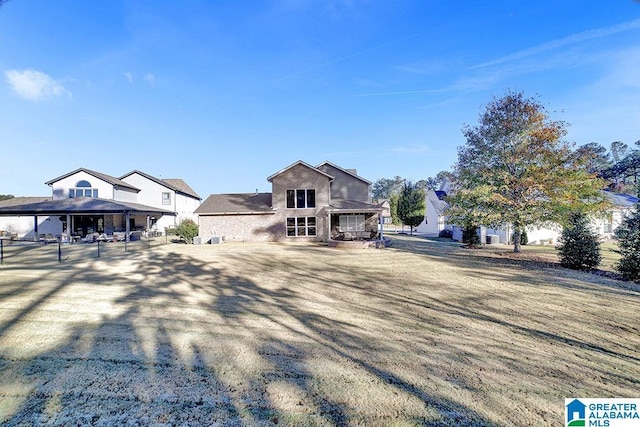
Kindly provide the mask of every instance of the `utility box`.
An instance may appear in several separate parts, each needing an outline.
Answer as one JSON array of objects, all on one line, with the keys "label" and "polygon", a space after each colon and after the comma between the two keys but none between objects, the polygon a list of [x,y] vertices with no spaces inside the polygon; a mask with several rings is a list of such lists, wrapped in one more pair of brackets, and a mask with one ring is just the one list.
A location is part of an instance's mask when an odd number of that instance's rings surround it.
[{"label": "utility box", "polygon": [[210,242],[212,244],[221,244],[222,242],[222,238],[218,236],[212,236]]},{"label": "utility box", "polygon": [[499,235],[495,234],[487,234],[486,237],[486,243],[489,244],[499,244]]},{"label": "utility box", "polygon": [[196,245],[201,245],[205,242],[204,241],[203,237],[199,236],[195,236],[193,239],[193,244]]}]

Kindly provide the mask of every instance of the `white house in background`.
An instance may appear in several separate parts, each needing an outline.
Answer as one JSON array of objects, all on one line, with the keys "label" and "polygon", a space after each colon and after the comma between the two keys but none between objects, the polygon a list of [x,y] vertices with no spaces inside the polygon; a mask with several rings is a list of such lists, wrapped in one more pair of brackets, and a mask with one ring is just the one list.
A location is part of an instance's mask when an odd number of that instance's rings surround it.
[{"label": "white house in background", "polygon": [[[592,218],[591,223],[591,228],[603,239],[607,240],[613,238],[614,230],[618,227],[633,208],[639,198],[630,195],[611,192],[612,191],[602,191],[611,203],[612,207],[605,215]],[[561,225],[552,225],[544,227],[536,227],[534,226],[526,228],[528,242],[531,244],[553,244],[557,243],[562,231]],[[482,242],[487,242],[485,235],[497,235],[499,239],[499,243],[512,243],[513,228],[508,226],[496,229],[482,228],[481,233]]]},{"label": "white house in background", "polygon": [[447,203],[444,200],[447,194],[444,190],[427,190],[425,198],[425,218],[419,226],[415,229],[419,233],[423,233],[429,237],[435,237],[439,236],[439,233],[446,228],[446,220],[445,211],[447,207]]},{"label": "white house in background", "polygon": [[177,226],[182,220],[189,219],[197,223],[197,216],[193,213],[201,205],[201,198],[186,182],[181,179],[160,179],[140,171],[135,170],[119,178],[121,180],[139,189],[140,189],[137,198],[137,202],[148,206],[152,206],[176,212],[176,216],[164,216],[155,223],[155,228],[160,231]]},{"label": "white house in background", "polygon": [[[417,231],[432,237],[438,236],[443,229],[451,229],[454,240],[461,240],[462,233],[460,229],[454,225],[447,222],[446,213],[447,204],[445,200],[446,192],[442,190],[437,191],[430,190],[426,191],[426,203],[425,220],[418,226]],[[592,219],[591,224],[594,231],[603,239],[611,239],[615,230],[638,202],[638,198],[630,195],[615,193],[608,191],[602,191],[612,204],[612,209],[604,215]],[[547,226],[531,226],[526,228],[528,242],[532,244],[555,244],[562,233],[562,227],[554,224]],[[507,244],[512,244],[513,226],[507,226],[496,228],[480,227],[479,231],[482,243],[488,242],[488,236],[497,236],[498,243]]]}]

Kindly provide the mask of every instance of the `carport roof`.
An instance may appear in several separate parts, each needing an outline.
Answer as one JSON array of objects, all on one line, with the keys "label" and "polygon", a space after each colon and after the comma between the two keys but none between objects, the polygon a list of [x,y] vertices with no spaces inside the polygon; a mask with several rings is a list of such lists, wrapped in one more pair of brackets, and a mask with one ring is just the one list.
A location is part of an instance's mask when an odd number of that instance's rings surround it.
[{"label": "carport roof", "polygon": [[331,212],[382,212],[383,208],[381,206],[365,202],[342,199],[336,198],[332,198],[330,206],[327,210]]},{"label": "carport roof", "polygon": [[19,204],[15,204],[8,203],[4,204],[0,203],[0,216],[43,215],[61,215],[68,214],[72,215],[89,214],[107,214],[130,213],[147,214],[170,215],[175,215],[175,212],[163,210],[158,208],[130,202],[96,198],[84,197],[78,198],[70,198],[40,201],[31,201]]}]

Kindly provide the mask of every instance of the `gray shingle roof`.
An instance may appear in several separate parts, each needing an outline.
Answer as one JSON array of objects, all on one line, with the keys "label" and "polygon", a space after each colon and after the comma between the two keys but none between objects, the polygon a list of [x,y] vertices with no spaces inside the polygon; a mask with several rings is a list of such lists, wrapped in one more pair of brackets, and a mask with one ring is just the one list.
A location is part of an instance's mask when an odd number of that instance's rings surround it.
[{"label": "gray shingle roof", "polygon": [[638,202],[638,198],[631,195],[616,193],[609,191],[604,191],[605,194],[614,205],[619,207],[626,208],[630,208]]},{"label": "gray shingle roof", "polygon": [[46,197],[44,196],[40,197],[25,196],[21,196],[7,199],[0,201],[0,207],[9,207],[16,206],[33,203],[47,201],[52,200],[51,196]]},{"label": "gray shingle roof", "polygon": [[178,193],[181,193],[198,199],[199,200],[201,199],[199,195],[182,179],[164,179],[158,178],[144,172],[138,170],[134,170],[120,177],[120,179],[124,179],[130,175],[137,174]]},{"label": "gray shingle roof", "polygon": [[200,200],[200,196],[182,179],[163,179],[162,181],[169,184],[177,192],[196,198]]},{"label": "gray shingle roof", "polygon": [[16,205],[0,206],[0,215],[8,216],[19,215],[45,215],[78,214],[119,213],[132,212],[154,214],[165,214],[174,215],[175,213],[157,208],[136,203],[97,198],[83,197],[78,198],[69,198],[41,201]]},{"label": "gray shingle roof", "polygon": [[334,198],[332,198],[330,207],[335,210],[367,211],[376,212],[380,212],[382,209],[382,207],[378,205],[364,202],[349,200]]},{"label": "gray shingle roof", "polygon": [[196,214],[205,215],[237,214],[273,213],[275,212],[272,208],[272,193],[238,193],[236,194],[211,194],[195,211]]},{"label": "gray shingle roof", "polygon": [[51,185],[56,182],[62,179],[66,178],[79,172],[84,172],[117,187],[129,188],[138,192],[141,190],[124,181],[118,178],[109,175],[84,168],[79,168],[75,170],[53,179],[44,183],[47,185]]}]

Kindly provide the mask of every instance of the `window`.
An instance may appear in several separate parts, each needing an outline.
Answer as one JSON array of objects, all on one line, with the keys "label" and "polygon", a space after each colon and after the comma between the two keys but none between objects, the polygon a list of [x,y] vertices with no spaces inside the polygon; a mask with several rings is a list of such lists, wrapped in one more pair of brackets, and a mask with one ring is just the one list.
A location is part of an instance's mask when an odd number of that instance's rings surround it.
[{"label": "window", "polygon": [[286,190],[286,207],[291,209],[296,208],[315,208],[315,189],[297,189],[295,190]]},{"label": "window", "polygon": [[339,228],[342,233],[346,231],[350,232],[361,231],[365,231],[365,219],[364,215],[339,215]]},{"label": "window", "polygon": [[69,198],[85,197],[89,197],[98,198],[98,189],[92,188],[90,183],[85,180],[81,180],[76,183],[75,188],[69,188]]},{"label": "window", "polygon": [[287,237],[304,236],[317,236],[316,217],[290,217],[286,219],[287,231]]},{"label": "window", "polygon": [[171,193],[167,192],[163,192],[162,195],[162,204],[165,205],[170,205],[171,203]]},{"label": "window", "polygon": [[610,218],[604,221],[603,233],[612,233],[613,231],[613,223],[612,218]]}]

